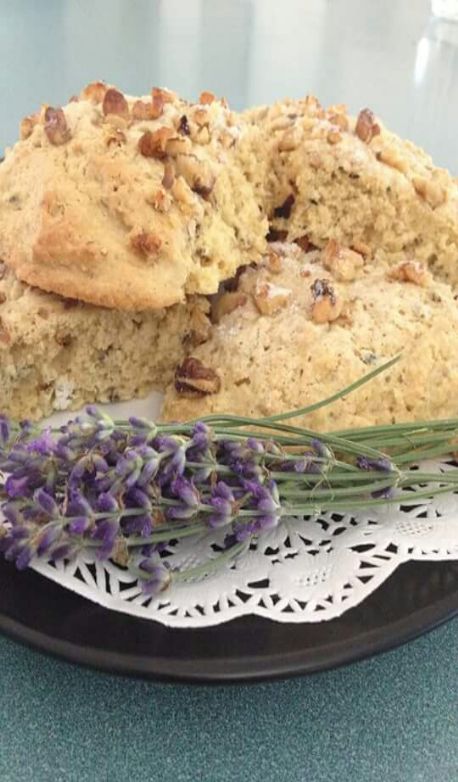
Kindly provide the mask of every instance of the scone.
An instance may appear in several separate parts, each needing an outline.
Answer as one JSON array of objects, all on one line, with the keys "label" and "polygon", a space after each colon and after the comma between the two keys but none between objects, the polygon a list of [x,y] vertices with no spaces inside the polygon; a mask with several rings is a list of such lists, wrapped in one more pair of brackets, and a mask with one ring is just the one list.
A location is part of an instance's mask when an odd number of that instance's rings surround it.
[{"label": "scone", "polygon": [[16,418],[40,419],[55,410],[73,410],[89,402],[106,402],[143,396],[153,388],[160,390],[173,379],[173,367],[183,359],[187,347],[205,338],[208,330],[207,301],[200,297],[191,297],[186,304],[152,312],[121,312],[84,304],[40,291],[20,282],[0,263],[0,411]]},{"label": "scone", "polygon": [[239,277],[237,287],[221,295],[213,304],[214,325],[209,339],[198,347],[177,367],[174,385],[167,390],[162,416],[166,420],[182,420],[222,412],[258,417],[295,410],[328,397],[398,354],[402,357],[397,364],[342,400],[300,419],[301,424],[319,430],[334,430],[393,422],[451,417],[458,415],[458,310],[453,291],[447,284],[436,281],[423,264],[408,259],[390,267],[368,261],[361,255],[331,240],[323,251],[304,253],[295,245],[273,244],[271,253],[258,268],[247,268]]},{"label": "scone", "polygon": [[242,262],[259,258],[265,243],[267,220],[260,212],[251,186],[238,162],[238,148],[245,135],[256,135],[259,131],[227,108],[225,102],[203,92],[197,104],[189,104],[167,90],[153,89],[152,94],[137,100],[101,83],[93,83],[63,109],[44,106],[38,114],[23,119],[20,140],[8,153],[0,169],[0,258],[15,271],[17,278],[42,289],[103,306],[131,310],[161,308],[183,301],[186,294],[215,292],[220,280],[231,276]]},{"label": "scone", "polygon": [[389,131],[369,109],[362,110],[356,119],[347,115],[344,105],[324,110],[314,97],[302,100],[286,100],[272,106],[250,110],[243,116],[263,133],[263,157],[254,159],[248,153],[242,163],[258,194],[258,199],[269,218],[272,237],[297,241],[305,248],[314,245],[322,248],[331,238],[368,256],[393,263],[409,256],[425,262],[442,278],[454,284],[458,284],[458,184],[447,171],[436,168],[428,155],[409,141],[405,141]]}]

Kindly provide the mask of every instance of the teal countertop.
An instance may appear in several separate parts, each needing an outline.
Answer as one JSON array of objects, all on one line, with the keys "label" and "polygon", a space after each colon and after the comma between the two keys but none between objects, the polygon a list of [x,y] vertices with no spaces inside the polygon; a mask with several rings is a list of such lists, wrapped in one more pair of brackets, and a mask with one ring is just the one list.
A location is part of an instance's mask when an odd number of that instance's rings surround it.
[{"label": "teal countertop", "polygon": [[[241,782],[432,782],[458,779],[458,624],[457,620],[400,649],[347,668],[307,678],[252,686],[204,687],[161,685],[114,677],[74,667],[0,638],[0,782],[170,781]],[[346,102],[353,112],[369,105],[395,130],[428,148],[437,162],[458,173],[455,159],[458,97],[458,26],[431,18],[428,0],[139,0],[0,0],[0,149],[14,142],[20,118],[44,102],[63,103],[85,83],[101,77],[132,93],[146,92],[154,84],[169,86],[192,99],[204,88],[226,96],[236,108],[289,96],[316,93],[324,103]]]}]

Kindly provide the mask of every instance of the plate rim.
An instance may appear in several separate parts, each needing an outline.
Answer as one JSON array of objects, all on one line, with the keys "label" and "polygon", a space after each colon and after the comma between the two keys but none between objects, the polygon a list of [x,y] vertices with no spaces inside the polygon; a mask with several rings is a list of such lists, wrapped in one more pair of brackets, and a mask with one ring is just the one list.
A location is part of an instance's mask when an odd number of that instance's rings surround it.
[{"label": "plate rim", "polygon": [[[428,632],[458,616],[458,588],[450,593],[385,625],[360,632],[351,643],[346,639],[339,643],[334,640],[320,649],[324,653],[318,661],[306,648],[290,653],[287,657],[283,652],[271,653],[266,657],[258,655],[249,657],[243,656],[224,660],[195,657],[189,660],[177,660],[173,658],[138,655],[77,644],[68,640],[57,638],[49,633],[40,631],[0,611],[0,632],[12,639],[40,652],[70,663],[105,673],[177,684],[222,684],[253,683],[313,674],[344,666],[396,648]],[[186,634],[195,632],[194,628],[173,628],[174,632]],[[252,617],[244,616],[227,623],[249,623]],[[134,622],[151,622],[157,626],[161,623],[130,616]],[[256,617],[259,621],[276,624],[272,619]],[[199,629],[208,631],[217,630],[218,626]],[[62,590],[61,586],[51,582],[53,589]],[[106,607],[96,606],[100,611],[110,611]],[[396,578],[396,570],[386,581]],[[349,609],[348,613],[357,611],[360,606]],[[40,574],[34,573],[37,578],[46,578]],[[446,560],[438,566],[448,565]],[[334,620],[325,623],[331,625]]]}]

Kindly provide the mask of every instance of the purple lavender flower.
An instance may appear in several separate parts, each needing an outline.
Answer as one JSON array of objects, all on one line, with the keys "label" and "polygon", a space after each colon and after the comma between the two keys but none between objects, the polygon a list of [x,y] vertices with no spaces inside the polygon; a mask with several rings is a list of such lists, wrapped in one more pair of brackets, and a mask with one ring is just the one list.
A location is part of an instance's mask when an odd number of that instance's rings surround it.
[{"label": "purple lavender flower", "polygon": [[67,516],[84,516],[88,518],[92,517],[93,513],[93,510],[90,503],[80,490],[72,490],[67,507]]},{"label": "purple lavender flower", "polygon": [[190,447],[194,450],[195,449],[202,452],[206,452],[211,444],[211,429],[203,422],[199,421],[194,425],[192,432],[192,438],[190,442]]},{"label": "purple lavender flower", "polygon": [[107,492],[103,492],[98,495],[97,501],[97,508],[99,512],[104,513],[116,513],[119,509],[119,504],[115,497],[111,494]]},{"label": "purple lavender flower", "polygon": [[89,530],[92,524],[91,519],[87,517],[83,516],[75,516],[68,524],[67,529],[73,534],[82,535]]},{"label": "purple lavender flower", "polygon": [[92,538],[95,540],[101,541],[101,545],[96,549],[96,557],[100,560],[108,559],[112,553],[119,530],[119,520],[115,518],[103,519],[96,522],[95,528],[92,534]]},{"label": "purple lavender flower", "polygon": [[41,488],[35,491],[33,495],[33,500],[39,507],[43,512],[52,518],[59,515],[59,509],[57,504],[53,498],[48,492]]},{"label": "purple lavender flower", "polygon": [[125,516],[122,520],[122,530],[128,535],[139,535],[145,537],[151,534],[153,527],[153,520],[151,515],[147,513],[135,516]]},{"label": "purple lavender flower", "polygon": [[151,557],[141,560],[138,566],[141,577],[140,584],[143,594],[150,596],[155,596],[164,590],[169,584],[171,580],[171,575],[170,571],[164,563],[156,552]]},{"label": "purple lavender flower", "polygon": [[62,523],[53,521],[44,526],[37,537],[36,546],[36,550],[39,557],[46,553],[62,534]]},{"label": "purple lavender flower", "polygon": [[258,454],[263,454],[265,451],[265,447],[263,443],[259,440],[258,440],[253,437],[249,437],[246,442],[247,447],[252,451]]},{"label": "purple lavender flower", "polygon": [[357,466],[362,470],[370,471],[393,472],[394,467],[391,461],[386,457],[376,458],[372,458],[365,456],[357,456]]},{"label": "purple lavender flower", "polygon": [[23,477],[17,478],[13,475],[9,475],[6,481],[5,486],[5,490],[8,497],[13,498],[19,498],[28,495],[28,490],[30,487],[29,478],[26,474]]},{"label": "purple lavender flower", "polygon": [[37,453],[44,456],[48,456],[54,453],[56,445],[53,437],[51,428],[49,427],[44,429],[39,436],[27,443],[26,448],[29,453]]},{"label": "purple lavender flower", "polygon": [[231,521],[234,511],[234,506],[235,498],[232,490],[224,481],[220,481],[212,488],[211,496],[209,503],[215,511],[206,518],[209,528],[218,528],[227,525]]},{"label": "purple lavender flower", "polygon": [[170,493],[172,497],[180,500],[188,507],[195,509],[197,508],[200,502],[200,495],[192,481],[181,476],[179,476],[170,483]]},{"label": "purple lavender flower", "polygon": [[11,436],[11,424],[8,418],[4,415],[0,415],[0,443],[6,446]]}]

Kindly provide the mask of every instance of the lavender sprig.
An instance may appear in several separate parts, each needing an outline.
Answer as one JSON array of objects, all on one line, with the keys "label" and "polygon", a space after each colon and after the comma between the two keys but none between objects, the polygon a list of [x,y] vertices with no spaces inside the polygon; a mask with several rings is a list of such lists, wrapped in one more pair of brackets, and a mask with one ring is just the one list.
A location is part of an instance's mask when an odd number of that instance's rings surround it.
[{"label": "lavender sprig", "polygon": [[[149,597],[165,589],[174,579],[185,580],[214,570],[223,562],[244,552],[255,538],[278,525],[285,516],[313,514],[328,510],[348,510],[396,501],[408,504],[457,487],[458,475],[454,470],[440,475],[408,468],[430,454],[443,455],[456,450],[458,420],[396,425],[322,435],[284,423],[293,414],[261,419],[221,416],[180,424],[159,424],[136,418],[117,422],[92,405],[85,414],[57,429],[12,421],[0,415],[0,507],[5,521],[0,524],[0,550],[22,570],[39,558],[49,561],[68,560],[91,548],[100,561],[112,559],[130,570]],[[161,547],[181,537],[196,536],[214,528],[224,530],[224,551],[191,571],[173,571],[161,554]],[[364,378],[341,392],[341,397],[363,383]],[[415,493],[402,491],[421,486]]]}]

